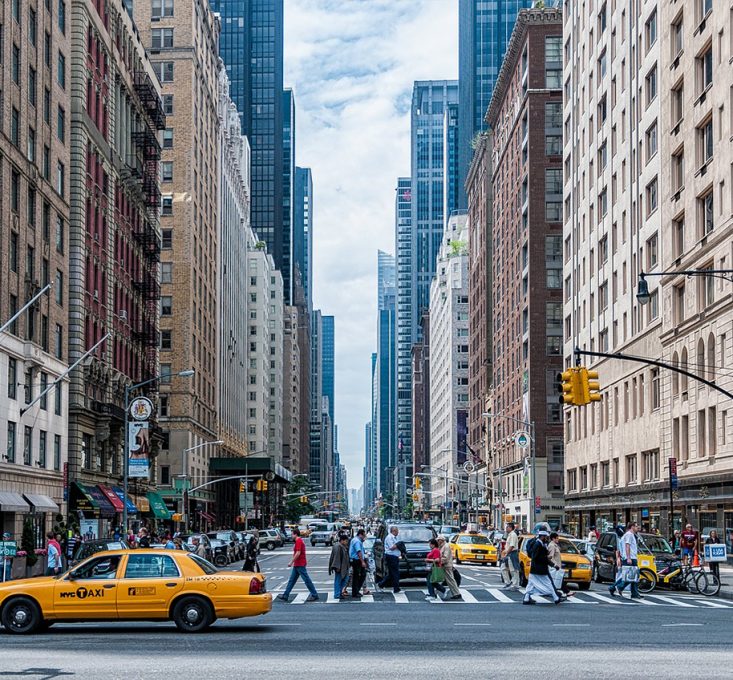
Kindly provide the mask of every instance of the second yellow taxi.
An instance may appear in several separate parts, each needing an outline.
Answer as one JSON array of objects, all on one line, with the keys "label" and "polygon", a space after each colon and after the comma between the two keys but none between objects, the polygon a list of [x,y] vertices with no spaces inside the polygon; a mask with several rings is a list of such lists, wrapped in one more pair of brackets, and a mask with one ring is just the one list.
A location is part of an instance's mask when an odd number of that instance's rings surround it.
[{"label": "second yellow taxi", "polygon": [[[565,572],[564,582],[575,584],[579,590],[590,590],[592,569],[590,560],[579,551],[572,541],[564,537],[560,537],[559,546],[561,553],[562,566]],[[526,547],[528,539],[535,538],[531,535],[521,535],[520,540],[519,556],[521,565],[520,576],[520,581],[523,588],[527,584],[531,563],[530,557],[527,553]]]},{"label": "second yellow taxi", "polygon": [[191,553],[175,550],[140,549],[103,552],[94,555],[60,576],[17,580],[0,584],[0,621],[7,632],[17,634],[28,634],[45,629],[56,622],[133,620],[148,621],[173,621],[182,632],[200,632],[206,629],[218,618],[234,619],[265,614],[272,609],[272,596],[266,589],[265,577],[258,573],[230,571],[222,572],[205,560]]},{"label": "second yellow taxi", "polygon": [[449,542],[450,547],[455,563],[468,562],[473,562],[488,563],[496,566],[498,558],[497,548],[493,545],[487,537],[476,532],[463,532],[452,535]]}]

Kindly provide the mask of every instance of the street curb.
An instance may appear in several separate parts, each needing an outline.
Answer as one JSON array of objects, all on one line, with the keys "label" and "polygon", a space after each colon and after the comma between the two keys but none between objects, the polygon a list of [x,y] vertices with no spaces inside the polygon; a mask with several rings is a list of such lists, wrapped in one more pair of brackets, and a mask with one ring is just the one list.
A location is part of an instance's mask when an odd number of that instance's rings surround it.
[{"label": "street curb", "polygon": [[722,590],[718,593],[717,597],[728,600],[733,600],[733,591],[725,591],[721,589]]}]

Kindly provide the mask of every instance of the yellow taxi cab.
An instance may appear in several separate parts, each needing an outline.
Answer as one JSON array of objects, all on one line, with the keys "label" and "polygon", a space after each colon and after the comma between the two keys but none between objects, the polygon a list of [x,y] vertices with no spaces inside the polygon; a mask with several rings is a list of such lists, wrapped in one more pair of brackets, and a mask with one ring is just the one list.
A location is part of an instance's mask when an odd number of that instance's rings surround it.
[{"label": "yellow taxi cab", "polygon": [[205,630],[218,618],[234,619],[265,614],[272,609],[272,596],[266,589],[265,577],[258,573],[231,571],[221,572],[205,560],[189,552],[176,550],[138,549],[97,553],[62,575],[12,581],[0,584],[0,622],[8,633],[29,634],[63,621],[172,620],[181,631],[194,633]]},{"label": "yellow taxi cab", "polygon": [[487,537],[477,532],[463,532],[454,534],[450,537],[449,544],[455,563],[466,562],[474,562],[489,563],[496,567],[498,556],[497,548],[493,545]]},{"label": "yellow taxi cab", "polygon": [[[580,552],[578,548],[568,538],[560,537],[559,544],[561,554],[562,566],[565,572],[565,582],[575,584],[579,590],[589,590],[591,585],[592,566],[590,560]],[[519,555],[520,563],[522,568],[520,572],[520,581],[522,586],[526,586],[529,574],[531,561],[526,549],[527,541],[535,536],[527,534],[520,536]]]}]

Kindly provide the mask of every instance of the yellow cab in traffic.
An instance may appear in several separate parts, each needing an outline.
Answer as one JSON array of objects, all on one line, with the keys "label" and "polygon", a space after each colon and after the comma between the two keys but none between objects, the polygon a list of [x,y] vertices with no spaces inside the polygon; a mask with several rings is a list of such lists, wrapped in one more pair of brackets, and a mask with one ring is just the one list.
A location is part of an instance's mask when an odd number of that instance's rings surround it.
[{"label": "yellow cab in traffic", "polygon": [[[575,584],[579,590],[589,590],[591,585],[592,566],[590,560],[584,555],[579,550],[568,538],[561,536],[559,540],[559,546],[561,553],[562,566],[565,572],[564,582]],[[529,539],[534,538],[533,534],[520,535],[519,556],[521,566],[520,581],[522,586],[526,586],[530,570],[531,560],[527,553],[526,546]]]},{"label": "yellow cab in traffic", "polygon": [[466,562],[475,562],[488,563],[496,566],[498,559],[498,553],[497,549],[487,537],[477,532],[463,532],[454,534],[450,537],[449,544],[455,563]]},{"label": "yellow cab in traffic", "polygon": [[28,634],[45,629],[54,623],[68,621],[173,621],[182,632],[199,632],[205,630],[218,618],[234,619],[265,614],[272,609],[272,596],[266,589],[265,577],[258,573],[235,571],[221,572],[204,559],[186,551],[150,549],[98,552],[62,575],[11,581],[0,585],[0,621],[8,633]]}]

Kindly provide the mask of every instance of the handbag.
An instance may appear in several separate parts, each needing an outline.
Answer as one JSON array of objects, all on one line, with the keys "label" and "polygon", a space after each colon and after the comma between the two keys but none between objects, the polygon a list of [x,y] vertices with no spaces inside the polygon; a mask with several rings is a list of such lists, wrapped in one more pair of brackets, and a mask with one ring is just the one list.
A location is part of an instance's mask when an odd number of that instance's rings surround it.
[{"label": "handbag", "polygon": [[431,570],[430,579],[431,583],[442,583],[445,579],[445,570],[442,566],[438,566],[434,565]]},{"label": "handbag", "polygon": [[556,590],[560,590],[562,587],[564,576],[564,569],[555,569],[551,574],[552,581]]}]

